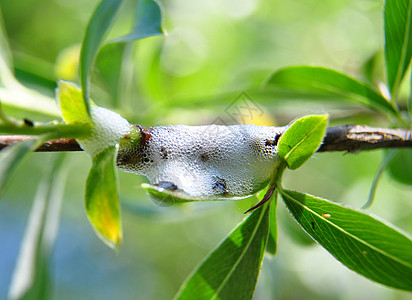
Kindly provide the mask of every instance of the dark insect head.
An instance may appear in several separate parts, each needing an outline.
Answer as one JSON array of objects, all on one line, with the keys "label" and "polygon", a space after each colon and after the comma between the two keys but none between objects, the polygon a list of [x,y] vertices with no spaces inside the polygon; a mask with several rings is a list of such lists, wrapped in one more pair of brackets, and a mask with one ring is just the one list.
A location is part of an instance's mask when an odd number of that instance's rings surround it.
[{"label": "dark insect head", "polygon": [[158,188],[161,188],[166,189],[172,191],[177,190],[178,188],[173,182],[165,181],[161,181],[153,185],[160,187]]},{"label": "dark insect head", "polygon": [[213,190],[217,191],[219,195],[220,194],[223,195],[227,195],[228,193],[226,180],[217,176],[213,176],[216,181],[215,182],[213,186]]}]

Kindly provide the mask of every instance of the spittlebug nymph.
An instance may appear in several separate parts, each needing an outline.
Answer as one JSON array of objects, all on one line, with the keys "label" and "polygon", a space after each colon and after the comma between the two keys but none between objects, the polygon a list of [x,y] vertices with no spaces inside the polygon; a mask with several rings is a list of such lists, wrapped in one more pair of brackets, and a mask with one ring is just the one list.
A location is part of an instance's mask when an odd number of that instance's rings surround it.
[{"label": "spittlebug nymph", "polygon": [[158,188],[166,189],[172,191],[176,190],[178,189],[176,185],[174,183],[165,181],[161,181],[153,185],[160,187]]},{"label": "spittlebug nymph", "polygon": [[280,161],[277,155],[277,142],[281,133],[286,129],[282,127],[276,127],[249,125],[240,125],[224,126],[220,125],[192,126],[177,125],[147,128],[137,127],[141,134],[140,140],[132,146],[128,143],[120,144],[117,159],[117,166],[124,171],[144,175],[148,178],[151,184],[160,186],[167,182],[172,187],[194,198],[215,198],[246,197],[264,188],[269,182]]}]

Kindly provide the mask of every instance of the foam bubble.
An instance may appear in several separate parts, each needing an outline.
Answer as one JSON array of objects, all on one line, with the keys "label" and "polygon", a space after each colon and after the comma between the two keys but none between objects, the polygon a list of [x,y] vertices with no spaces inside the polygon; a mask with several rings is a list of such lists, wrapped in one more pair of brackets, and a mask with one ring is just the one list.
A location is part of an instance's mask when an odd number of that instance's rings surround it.
[{"label": "foam bubble", "polygon": [[191,126],[178,125],[155,127],[141,130],[143,134],[142,141],[137,147],[119,147],[117,162],[118,167],[124,171],[144,175],[148,178],[151,184],[158,184],[162,182],[172,182],[177,188],[193,197],[233,197],[250,195],[264,188],[269,182],[280,160],[277,154],[277,140],[284,129],[280,127],[274,127],[250,125],[241,125],[223,126],[219,125],[199,126]]},{"label": "foam bubble", "polygon": [[130,131],[131,126],[128,121],[113,111],[100,107],[92,105],[90,108],[91,110],[91,117],[94,125],[91,134],[86,138],[78,140],[82,148],[93,157],[108,147],[114,145],[118,144],[120,139]]}]

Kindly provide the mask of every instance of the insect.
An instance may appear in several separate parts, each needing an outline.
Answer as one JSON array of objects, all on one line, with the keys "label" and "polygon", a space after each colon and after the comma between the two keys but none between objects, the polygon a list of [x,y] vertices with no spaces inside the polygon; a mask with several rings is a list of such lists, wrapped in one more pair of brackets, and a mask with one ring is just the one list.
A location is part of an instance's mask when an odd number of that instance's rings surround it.
[{"label": "insect", "polygon": [[130,138],[124,143],[120,143],[117,158],[117,166],[124,171],[146,176],[152,185],[162,187],[166,184],[174,190],[185,193],[189,198],[198,199],[245,198],[264,188],[268,184],[280,162],[277,152],[277,142],[285,127],[276,127],[249,125],[237,125],[225,126],[221,125],[191,126],[180,125],[143,128],[137,125],[136,129],[140,131],[139,143],[130,143]]}]

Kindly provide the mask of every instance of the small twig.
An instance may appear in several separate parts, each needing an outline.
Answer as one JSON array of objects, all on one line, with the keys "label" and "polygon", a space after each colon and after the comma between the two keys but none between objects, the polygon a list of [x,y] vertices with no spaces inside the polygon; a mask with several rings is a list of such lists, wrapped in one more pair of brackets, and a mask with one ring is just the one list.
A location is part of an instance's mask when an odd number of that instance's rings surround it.
[{"label": "small twig", "polygon": [[[412,148],[412,131],[403,129],[376,128],[367,126],[357,125],[342,125],[328,128],[324,141],[318,152],[343,151],[352,152],[356,152],[368,150],[387,148]],[[81,151],[79,144],[73,139],[60,139],[49,141],[41,146],[35,151],[39,152],[60,151]],[[0,149],[17,142],[29,138],[31,136],[0,136]]]}]

